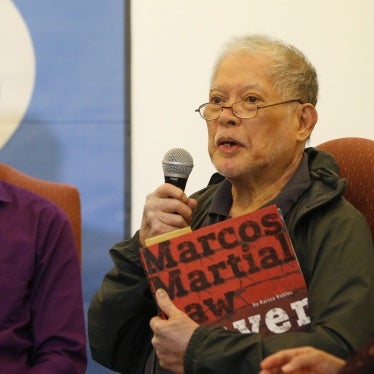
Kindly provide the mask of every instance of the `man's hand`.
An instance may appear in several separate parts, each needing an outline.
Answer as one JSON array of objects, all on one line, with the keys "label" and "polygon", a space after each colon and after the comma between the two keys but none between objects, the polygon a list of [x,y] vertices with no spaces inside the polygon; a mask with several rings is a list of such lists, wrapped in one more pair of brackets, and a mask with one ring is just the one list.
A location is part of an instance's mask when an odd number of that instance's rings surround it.
[{"label": "man's hand", "polygon": [[152,193],[147,196],[143,212],[143,216],[139,236],[140,241],[144,246],[145,242],[145,239],[186,227],[190,224],[192,214],[192,210],[197,204],[196,200],[187,197],[183,190],[169,183],[165,183],[160,186]]},{"label": "man's hand", "polygon": [[167,369],[175,373],[184,373],[184,356],[189,341],[193,333],[199,325],[174,305],[165,291],[159,288],[156,293],[157,302],[161,310],[169,319],[163,319],[159,317],[152,318],[150,322],[150,326],[154,333],[154,337],[152,339],[152,343],[154,347],[162,368]]}]

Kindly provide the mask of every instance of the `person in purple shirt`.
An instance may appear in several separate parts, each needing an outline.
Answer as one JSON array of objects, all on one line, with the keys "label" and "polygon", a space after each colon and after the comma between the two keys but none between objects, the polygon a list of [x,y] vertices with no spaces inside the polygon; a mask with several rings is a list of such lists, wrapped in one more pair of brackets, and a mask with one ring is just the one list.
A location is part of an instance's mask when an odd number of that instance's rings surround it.
[{"label": "person in purple shirt", "polygon": [[0,180],[0,373],[15,374],[77,374],[84,373],[87,365],[86,350],[86,341],[80,269],[71,224],[65,213],[49,201],[30,192]]}]

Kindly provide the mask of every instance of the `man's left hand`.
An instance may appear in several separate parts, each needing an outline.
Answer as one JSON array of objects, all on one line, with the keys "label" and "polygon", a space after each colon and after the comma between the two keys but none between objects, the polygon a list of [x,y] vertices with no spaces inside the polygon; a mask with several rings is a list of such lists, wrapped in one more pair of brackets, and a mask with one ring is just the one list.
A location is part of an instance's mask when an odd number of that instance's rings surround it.
[{"label": "man's left hand", "polygon": [[166,315],[168,319],[163,319],[159,317],[152,318],[150,322],[150,326],[153,331],[154,335],[152,342],[159,360],[161,367],[175,373],[184,373],[184,357],[188,343],[193,333],[199,325],[174,305],[165,291],[159,288],[156,293],[157,302],[162,312]]}]

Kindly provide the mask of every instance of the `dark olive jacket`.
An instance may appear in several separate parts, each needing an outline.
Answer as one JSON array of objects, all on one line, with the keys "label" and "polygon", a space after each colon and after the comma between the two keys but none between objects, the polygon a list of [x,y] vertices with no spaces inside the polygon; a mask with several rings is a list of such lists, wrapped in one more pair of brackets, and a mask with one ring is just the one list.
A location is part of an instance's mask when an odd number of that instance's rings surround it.
[{"label": "dark olive jacket", "polygon": [[[299,198],[287,216],[286,223],[308,287],[309,311],[311,318],[311,332],[284,333],[265,337],[258,334],[242,334],[221,329],[198,328],[193,335],[187,348],[184,365],[186,374],[199,373],[258,373],[261,359],[281,349],[297,346],[311,345],[343,358],[364,344],[374,331],[374,251],[370,229],[362,214],[342,197],[346,182],[339,177],[337,164],[330,155],[312,148],[307,148],[312,185]],[[110,251],[115,266],[105,277],[100,288],[92,300],[88,315],[88,328],[90,345],[93,358],[103,365],[122,373],[143,373],[146,358],[151,348],[151,332],[148,322],[157,312],[138,254],[140,244],[137,232],[132,238],[116,244]],[[219,183],[209,186],[193,195],[198,201],[191,225],[194,230],[199,227],[204,219]]]}]

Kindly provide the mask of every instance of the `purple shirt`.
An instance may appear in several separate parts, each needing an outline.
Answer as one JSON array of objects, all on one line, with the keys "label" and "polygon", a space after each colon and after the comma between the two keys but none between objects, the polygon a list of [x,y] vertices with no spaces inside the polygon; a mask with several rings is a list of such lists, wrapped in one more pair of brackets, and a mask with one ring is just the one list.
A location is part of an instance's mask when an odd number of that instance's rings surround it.
[{"label": "purple shirt", "polygon": [[86,343],[82,296],[81,278],[76,247],[70,222],[65,214],[56,206],[44,199],[30,192],[4,182],[0,182],[0,373],[18,374],[55,374],[84,373],[86,368]]}]

